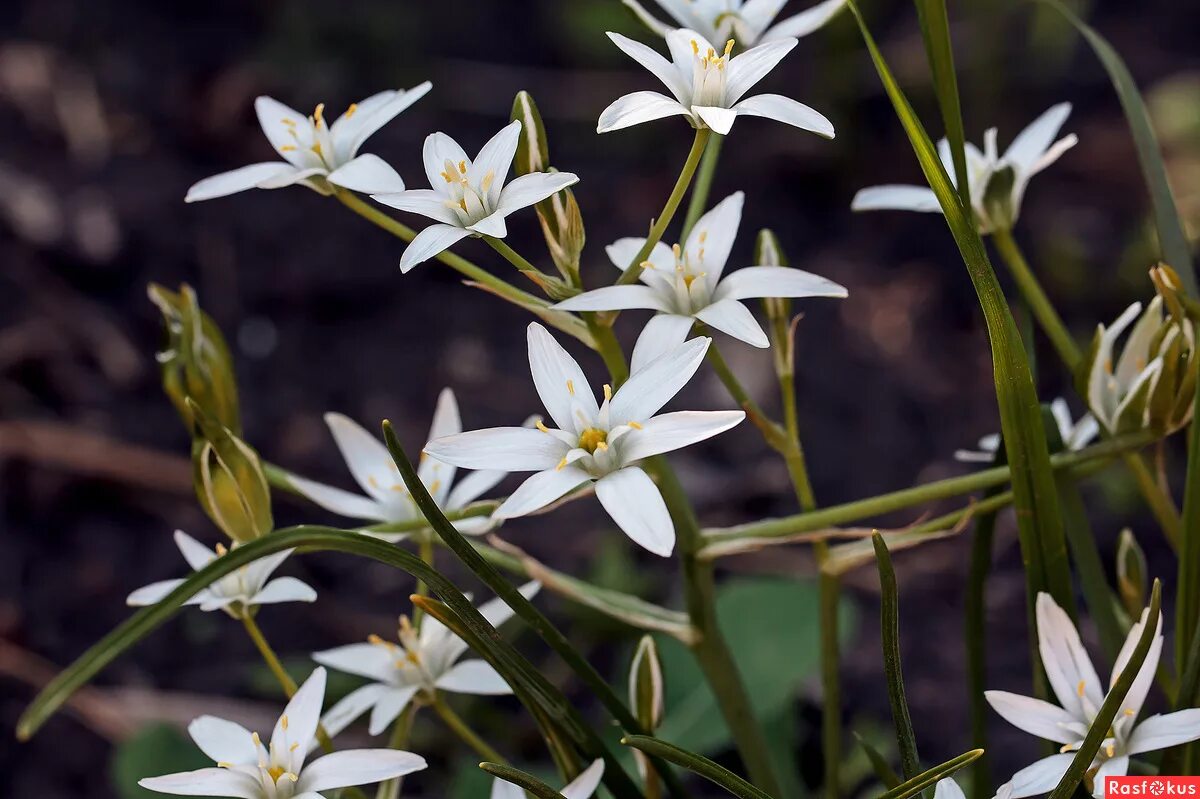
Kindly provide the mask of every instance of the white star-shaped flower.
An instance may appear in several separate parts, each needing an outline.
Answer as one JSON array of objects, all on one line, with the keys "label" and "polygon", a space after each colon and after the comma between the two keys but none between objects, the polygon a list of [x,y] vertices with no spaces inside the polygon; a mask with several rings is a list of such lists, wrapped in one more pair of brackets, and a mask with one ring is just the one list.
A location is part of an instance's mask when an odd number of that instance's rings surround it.
[{"label": "white star-shaped flower", "polygon": [[[240,568],[203,589],[184,604],[199,605],[202,611],[223,610],[236,617],[247,609],[259,605],[298,601],[305,602],[315,601],[316,593],[310,586],[293,577],[282,577],[271,580],[271,575],[293,551],[287,550],[265,556]],[[183,556],[193,570],[198,571],[228,552],[220,543],[214,552],[181,530],[174,532],[175,541]],[[153,583],[135,591],[126,599],[129,606],[142,606],[156,604],[182,583],[184,579],[173,579]]]},{"label": "white star-shaped flower", "polygon": [[463,238],[474,235],[502,238],[507,234],[505,218],[514,212],[537,203],[579,181],[575,174],[562,172],[528,173],[505,183],[519,143],[522,122],[514,120],[484,145],[473,162],[456,141],[444,133],[438,132],[426,137],[423,153],[425,171],[432,188],[379,194],[372,198],[385,205],[425,216],[437,222],[421,231],[406,248],[401,261],[401,271],[406,272],[418,264],[439,254]]},{"label": "white star-shaped flower", "polygon": [[432,85],[426,82],[411,89],[383,91],[352,105],[331,126],[325,121],[323,104],[318,105],[312,116],[307,116],[266,95],[256,98],[255,108],[262,130],[283,161],[257,163],[201,180],[189,188],[185,201],[192,202],[213,199],[254,188],[273,189],[300,184],[326,195],[332,193],[331,185],[366,193],[403,191],[404,183],[395,170],[378,156],[358,153],[366,139],[427,93]]},{"label": "white star-shaped flower", "polygon": [[[636,367],[683,343],[696,319],[756,347],[769,347],[769,339],[741,299],[771,297],[847,297],[847,289],[829,280],[802,270],[777,266],[754,266],[741,269],[722,277],[742,216],[743,194],[737,191],[702,216],[694,226],[685,244],[670,247],[660,242],[653,249],[639,276],[642,285],[616,285],[589,291],[557,304],[555,308],[573,311],[604,311],[645,308],[659,312],[643,330],[631,358]],[[611,261],[623,271],[645,244],[645,239],[624,238],[606,248]]]},{"label": "white star-shaped flower", "polygon": [[615,394],[605,385],[603,403],[598,405],[580,366],[542,326],[533,322],[528,329],[529,363],[535,387],[556,429],[539,423],[538,429],[506,427],[472,431],[432,441],[425,450],[436,459],[468,468],[535,472],[494,513],[495,518],[512,518],[535,512],[580,486],[594,482],[597,497],[610,516],[632,540],[658,555],[669,555],[673,549],[676,533],[662,496],[651,478],[636,464],[643,458],[675,450],[709,438],[742,422],[743,411],[684,411],[655,415],[694,376],[709,346],[710,338],[695,338],[636,368]]},{"label": "white star-shaped flower", "polygon": [[675,21],[676,25],[664,24],[654,17],[636,0],[622,0],[647,27],[664,38],[675,27],[689,28],[698,31],[711,41],[720,41],[733,38],[744,47],[788,37],[801,38],[814,32],[823,26],[845,7],[845,0],[827,0],[771,25],[788,0],[656,0],[657,4]]},{"label": "white star-shaped flower", "polygon": [[[1073,452],[1083,449],[1099,434],[1099,425],[1092,413],[1086,413],[1077,421],[1073,421],[1067,401],[1060,397],[1051,402],[1050,408],[1065,450]],[[997,432],[983,436],[979,439],[976,450],[959,449],[954,454],[955,460],[966,463],[993,463],[999,450],[1001,438]]]},{"label": "white star-shaped flower", "polygon": [[[598,759],[591,764],[573,780],[560,790],[559,794],[566,799],[590,799],[599,785],[604,773],[604,760]],[[489,799],[526,799],[527,794],[521,787],[498,778],[494,778]]]},{"label": "white star-shaped flower", "polygon": [[[512,693],[510,686],[492,666],[480,659],[458,660],[469,649],[467,644],[435,618],[425,614],[417,631],[406,616],[400,616],[398,644],[373,636],[366,643],[354,644],[314,653],[313,659],[327,667],[369,678],[372,682],[353,691],[331,708],[321,722],[331,735],[336,734],[370,709],[369,732],[374,736],[384,731],[418,693],[424,692],[431,697],[438,691],[483,695],[506,695]],[[513,610],[497,597],[481,605],[478,612],[495,628],[512,618]],[[530,582],[521,587],[521,594],[530,599],[540,590],[540,583]]]},{"label": "white star-shaped flower", "polygon": [[[1070,103],[1061,103],[1047,110],[1017,136],[1002,156],[998,153],[996,128],[986,130],[983,152],[970,143],[964,144],[972,206],[980,232],[984,234],[1011,227],[1017,220],[1024,193],[1032,177],[1054,163],[1079,141],[1074,134],[1055,140],[1071,109]],[[852,211],[901,210],[941,213],[942,209],[932,189],[925,186],[901,185],[882,185],[859,190],[852,202]],[[958,183],[948,140],[942,139],[938,144],[940,158],[952,181]],[[998,174],[1011,169],[1011,186],[1002,185],[989,196],[989,184]]]},{"label": "white star-shaped flower", "polygon": [[640,91],[620,97],[601,113],[596,131],[603,133],[674,115],[685,115],[695,128],[709,128],[719,134],[726,135],[739,115],[758,116],[776,120],[828,138],[834,138],[833,124],[814,109],[781,95],[763,94],[745,98],[746,93],[766,75],[798,43],[795,38],[782,38],[751,48],[736,56],[732,55],[734,40],[730,38],[720,50],[701,33],[685,28],[668,32],[666,42],[672,60],[668,61],[652,48],[616,33],[607,34],[619,48],[661,81],[671,93],[671,97],[652,91]]},{"label": "white star-shaped flower", "polygon": [[197,745],[218,766],[139,780],[139,785],[149,790],[173,795],[234,797],[238,799],[322,799],[321,792],[380,782],[425,769],[426,761],[417,754],[391,749],[337,751],[319,758],[305,766],[307,755],[314,745],[326,682],[325,670],[318,667],[293,696],[276,724],[269,743],[264,744],[258,735],[233,722],[210,716],[201,716],[189,725],[189,733]]},{"label": "white star-shaped flower", "polygon": [[[1069,616],[1045,593],[1040,593],[1035,604],[1039,650],[1047,678],[1060,705],[1003,691],[984,692],[993,709],[1008,722],[1032,735],[1061,744],[1061,753],[1046,757],[1017,772],[1011,779],[1014,799],[1046,793],[1056,786],[1073,759],[1107,694],[1129,661],[1143,631],[1147,615],[1144,611],[1140,621],[1133,625],[1115,663],[1108,686],[1102,684]],[[1139,722],[1138,717],[1155,676],[1163,645],[1160,616],[1156,633],[1142,666],[1125,697],[1111,729],[1089,769],[1097,797],[1103,797],[1104,777],[1126,775],[1130,756],[1174,746],[1200,738],[1200,709],[1188,709],[1151,717]]]},{"label": "white star-shaped flower", "polygon": [[[303,495],[329,511],[352,518],[380,522],[403,522],[419,520],[423,517],[401,479],[397,468],[385,445],[362,427],[344,415],[329,412],[325,419],[350,472],[365,494],[357,494],[295,476],[289,476],[290,482]],[[443,512],[459,511],[494,487],[507,473],[499,470],[476,471],[455,483],[456,467],[429,457],[422,457],[417,474]],[[462,432],[462,428],[457,401],[452,391],[448,387],[440,393],[427,441]],[[471,517],[454,522],[456,528],[465,534],[479,535],[491,528],[495,522],[487,517]],[[404,536],[379,535],[390,540],[398,540]]]}]

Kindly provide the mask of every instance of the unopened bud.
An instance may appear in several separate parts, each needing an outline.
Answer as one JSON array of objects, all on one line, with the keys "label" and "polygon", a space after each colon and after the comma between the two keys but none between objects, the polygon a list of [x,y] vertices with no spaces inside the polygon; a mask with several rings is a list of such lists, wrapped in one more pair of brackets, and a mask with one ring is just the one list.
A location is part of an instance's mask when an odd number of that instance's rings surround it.
[{"label": "unopened bud", "polygon": [[1117,574],[1118,590],[1122,604],[1131,617],[1135,619],[1139,617],[1143,609],[1147,604],[1147,566],[1145,554],[1128,527],[1120,532],[1117,554]]},{"label": "unopened bud", "polygon": [[1004,165],[990,174],[983,189],[982,212],[983,218],[979,220],[981,232],[987,233],[1010,230],[1016,221],[1017,211],[1013,196],[1015,181],[1015,171],[1011,165]]},{"label": "unopened bud", "polygon": [[193,469],[196,492],[202,507],[215,524],[235,542],[246,543],[269,533],[274,529],[269,486],[259,457],[255,450],[225,427],[210,418],[196,405],[188,400],[189,409],[196,423],[196,433],[193,443]]},{"label": "unopened bud", "polygon": [[646,635],[640,640],[631,665],[629,676],[629,701],[634,714],[642,726],[648,731],[652,732],[660,725],[664,711],[664,688],[661,664],[655,640],[650,635]]}]

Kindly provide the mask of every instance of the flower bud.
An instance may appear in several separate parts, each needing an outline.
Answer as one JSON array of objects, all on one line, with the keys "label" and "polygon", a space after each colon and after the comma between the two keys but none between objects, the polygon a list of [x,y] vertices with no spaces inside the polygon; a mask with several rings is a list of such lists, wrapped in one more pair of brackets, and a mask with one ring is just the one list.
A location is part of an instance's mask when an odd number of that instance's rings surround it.
[{"label": "flower bud", "polygon": [[[777,374],[783,375],[792,373],[794,358],[792,316],[792,303],[791,298],[769,297],[763,299],[763,308],[769,321],[768,330]],[[788,259],[775,233],[769,229],[761,229],[756,240],[753,258],[753,264],[757,266],[774,266],[785,267],[789,265]]]},{"label": "flower bud", "polygon": [[640,640],[631,665],[629,676],[629,700],[631,709],[641,725],[649,732],[653,732],[660,724],[663,716],[663,695],[664,691],[662,670],[656,643],[650,635],[646,635]]},{"label": "flower bud", "polygon": [[221,333],[214,321],[199,307],[195,291],[184,283],[177,294],[155,283],[148,286],[148,297],[162,312],[168,338],[167,346],[155,356],[161,367],[164,390],[189,428],[195,423],[188,405],[189,400],[215,421],[237,434],[241,431],[237,387],[230,353]]},{"label": "flower bud", "polygon": [[1014,168],[1010,165],[1005,164],[984,176],[985,184],[982,188],[982,208],[976,210],[981,217],[978,221],[981,233],[989,233],[999,230],[1003,231],[1010,230],[1015,223],[1018,209],[1014,199],[1014,190],[1016,175]]},{"label": "flower bud", "polygon": [[1117,574],[1118,590],[1122,604],[1132,618],[1138,618],[1147,603],[1147,565],[1144,553],[1128,527],[1120,532],[1117,554]]},{"label": "flower bud", "polygon": [[269,487],[259,456],[252,448],[228,429],[211,418],[189,399],[187,403],[196,427],[193,443],[193,465],[194,483],[199,501],[211,520],[235,542],[246,543],[270,533],[274,528]]}]

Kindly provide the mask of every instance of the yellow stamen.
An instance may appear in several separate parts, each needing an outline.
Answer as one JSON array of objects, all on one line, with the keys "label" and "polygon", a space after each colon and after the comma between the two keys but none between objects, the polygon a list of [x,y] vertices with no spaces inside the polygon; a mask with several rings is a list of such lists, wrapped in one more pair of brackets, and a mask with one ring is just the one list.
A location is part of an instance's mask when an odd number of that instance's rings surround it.
[{"label": "yellow stamen", "polygon": [[1077,687],[1077,693],[1079,697],[1083,697],[1085,693],[1085,680],[1079,680]]},{"label": "yellow stamen", "polygon": [[681,246],[677,243],[672,245],[672,252],[674,257],[677,262],[680,260],[681,254]]},{"label": "yellow stamen", "polygon": [[344,117],[348,119],[353,116],[357,109],[357,103],[351,103],[348,107],[344,115]]},{"label": "yellow stamen", "polygon": [[698,242],[703,245],[706,241],[708,234],[707,230],[703,230],[698,235]]},{"label": "yellow stamen", "polygon": [[1065,744],[1061,746],[1059,752],[1061,753],[1065,753],[1072,750],[1074,744]]},{"label": "yellow stamen", "polygon": [[251,737],[253,742],[256,747],[261,745],[261,740],[259,734],[256,732],[252,732]]},{"label": "yellow stamen", "polygon": [[735,43],[734,39],[729,39],[726,43],[724,51],[724,57],[728,57],[730,55]]},{"label": "yellow stamen", "polygon": [[595,428],[587,428],[580,434],[577,446],[585,450],[590,453],[594,453],[598,449],[607,450],[607,431],[602,430]]},{"label": "yellow stamen", "polygon": [[317,124],[322,123],[323,119],[324,103],[319,103],[316,107],[314,113],[314,119]]},{"label": "yellow stamen", "polygon": [[368,643],[374,645],[387,647],[389,648],[393,646],[391,643],[386,641],[376,634],[370,634],[367,639]]},{"label": "yellow stamen", "polygon": [[489,170],[484,176],[480,184],[480,191],[487,192],[495,177],[494,171]]},{"label": "yellow stamen", "polygon": [[377,479],[373,476],[369,476],[368,481],[369,485],[373,488],[377,489],[380,487]]},{"label": "yellow stamen", "polygon": [[560,461],[555,467],[556,471],[560,471],[565,468],[568,464],[567,458],[564,456]]},{"label": "yellow stamen", "polygon": [[429,487],[429,492],[432,494],[436,494],[441,486],[441,480],[435,480]]},{"label": "yellow stamen", "polygon": [[1106,755],[1110,758],[1114,757],[1115,753],[1115,744],[1109,743],[1105,749]]},{"label": "yellow stamen", "polygon": [[606,401],[611,400],[612,396],[612,387],[608,384],[603,384],[603,394]]},{"label": "yellow stamen", "polygon": [[218,543],[215,548],[215,551],[218,556],[224,556],[228,551],[224,544]]},{"label": "yellow stamen", "polygon": [[549,428],[540,420],[535,422],[535,427],[540,431],[546,433],[550,432]]},{"label": "yellow stamen", "polygon": [[296,145],[284,145],[280,147],[280,151],[287,152],[298,150]]},{"label": "yellow stamen", "polygon": [[290,745],[289,750],[289,752],[294,752],[298,749],[300,745],[299,742],[294,742]]},{"label": "yellow stamen", "polygon": [[282,730],[285,731],[288,729],[289,723],[288,717],[285,713],[280,719],[280,725]]},{"label": "yellow stamen", "polygon": [[655,267],[651,261],[647,260],[641,263],[640,265],[642,269],[647,270],[654,269]]},{"label": "yellow stamen", "polygon": [[311,146],[310,150],[319,156],[323,155],[322,154],[322,148],[320,142],[316,142]]},{"label": "yellow stamen", "polygon": [[293,120],[289,118],[284,118],[280,120],[282,124],[289,127],[295,127],[297,123]]},{"label": "yellow stamen", "polygon": [[397,493],[404,493],[407,491],[406,486],[402,483],[396,483],[390,486],[390,491]]},{"label": "yellow stamen", "polygon": [[443,171],[439,173],[447,183],[453,183],[454,179],[447,171]]},{"label": "yellow stamen", "polygon": [[630,427],[636,430],[643,430],[643,425],[637,422],[632,421],[628,423],[629,427]]},{"label": "yellow stamen", "polygon": [[1131,717],[1137,714],[1132,708],[1127,708],[1123,710],[1124,715]]},{"label": "yellow stamen", "polygon": [[271,776],[273,782],[277,782],[281,776],[285,773],[285,769],[281,766],[276,765],[267,769],[267,773]]},{"label": "yellow stamen", "polygon": [[458,169],[461,174],[466,174],[467,170],[467,165],[465,160],[461,160],[458,164]]},{"label": "yellow stamen", "polygon": [[567,388],[570,395],[573,396],[575,395],[575,388],[572,380],[568,379],[566,383]]},{"label": "yellow stamen", "polygon": [[693,38],[690,43],[693,50],[694,55],[699,55],[699,49],[698,42]]},{"label": "yellow stamen", "polygon": [[228,769],[233,767],[233,764],[224,761],[220,761],[216,764],[218,768],[224,768]]},{"label": "yellow stamen", "polygon": [[600,441],[596,443],[596,449],[603,451],[607,451],[609,447],[605,441]]}]

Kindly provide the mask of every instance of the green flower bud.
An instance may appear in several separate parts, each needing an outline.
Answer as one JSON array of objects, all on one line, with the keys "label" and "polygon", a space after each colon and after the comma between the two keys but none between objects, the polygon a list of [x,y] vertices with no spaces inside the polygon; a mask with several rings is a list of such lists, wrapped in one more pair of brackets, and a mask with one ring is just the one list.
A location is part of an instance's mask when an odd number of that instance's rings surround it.
[{"label": "green flower bud", "polygon": [[225,427],[214,420],[189,399],[187,405],[196,425],[192,456],[195,489],[200,503],[213,522],[235,542],[246,543],[270,533],[274,528],[269,487],[261,461],[256,451]]},{"label": "green flower bud", "polygon": [[1017,209],[1013,199],[1016,176],[1014,168],[1010,165],[1004,165],[987,176],[982,195],[982,209],[983,219],[978,220],[981,232],[988,233],[1000,230],[1010,230],[1016,221]]},{"label": "green flower bud", "polygon": [[1147,605],[1147,576],[1148,572],[1145,554],[1128,527],[1120,532],[1117,554],[1117,576],[1118,590],[1122,604],[1132,619],[1139,618],[1143,608]]}]

